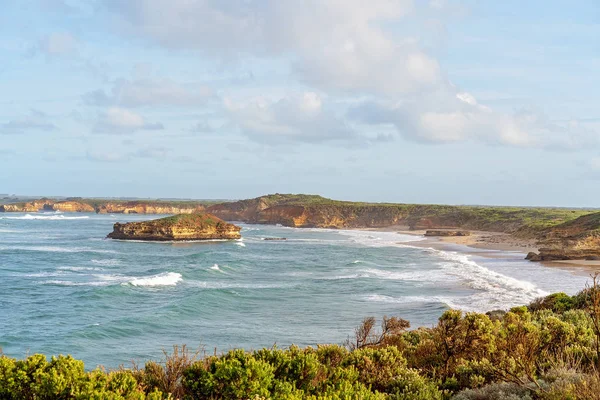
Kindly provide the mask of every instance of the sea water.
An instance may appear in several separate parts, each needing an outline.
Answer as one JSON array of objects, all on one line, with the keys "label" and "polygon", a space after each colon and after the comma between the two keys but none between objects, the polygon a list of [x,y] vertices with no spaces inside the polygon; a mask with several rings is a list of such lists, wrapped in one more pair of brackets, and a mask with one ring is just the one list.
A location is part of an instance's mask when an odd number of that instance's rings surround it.
[{"label": "sea water", "polygon": [[[456,308],[471,311],[483,311],[525,304],[538,297],[558,290],[573,294],[584,287],[587,276],[524,261],[520,253],[511,257],[493,258],[465,254],[459,246],[453,252],[415,246],[419,237],[389,232],[307,229],[242,224],[242,240],[178,243],[157,243],[105,240],[115,222],[148,220],[158,216],[37,213],[33,214],[0,214],[0,346],[5,354],[20,358],[32,353],[69,354],[85,361],[88,368],[100,364],[110,367],[161,358],[163,349],[169,351],[174,344],[186,344],[193,349],[203,348],[210,354],[235,348],[258,349],[262,347],[343,343],[365,316],[396,316],[409,320],[413,327],[433,325],[445,309]],[[263,240],[275,237],[288,240]]]}]

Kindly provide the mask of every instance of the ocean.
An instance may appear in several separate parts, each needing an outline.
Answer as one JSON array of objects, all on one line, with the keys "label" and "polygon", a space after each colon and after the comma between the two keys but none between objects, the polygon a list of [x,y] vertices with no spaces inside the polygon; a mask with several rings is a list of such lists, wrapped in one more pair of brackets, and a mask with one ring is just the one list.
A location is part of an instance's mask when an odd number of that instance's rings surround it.
[{"label": "ocean", "polygon": [[[522,260],[523,254],[509,254],[505,257],[487,257],[491,252],[467,254],[458,246],[444,251],[416,246],[419,237],[390,232],[347,230],[308,229],[242,224],[242,240],[180,243],[154,243],[105,240],[114,223],[153,219],[161,216],[40,213],[36,214],[0,214],[0,346],[5,355],[21,358],[32,353],[69,354],[85,361],[87,368],[103,365],[110,368],[162,358],[163,350],[169,351],[174,344],[185,344],[192,349],[202,349],[210,354],[235,348],[254,349],[295,344],[301,346],[344,342],[365,317],[397,316],[409,320],[413,327],[434,325],[445,309],[456,308],[468,311],[485,311],[525,304],[538,297],[558,290],[573,294],[582,289],[589,278],[583,275]],[[263,240],[271,237],[286,237],[285,241]]]}]

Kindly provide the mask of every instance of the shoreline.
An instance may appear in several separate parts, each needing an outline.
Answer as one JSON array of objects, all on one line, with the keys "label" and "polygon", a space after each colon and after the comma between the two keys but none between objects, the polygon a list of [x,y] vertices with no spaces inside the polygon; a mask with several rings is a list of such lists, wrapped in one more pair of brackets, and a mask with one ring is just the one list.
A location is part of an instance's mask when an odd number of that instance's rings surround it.
[{"label": "shoreline", "polygon": [[[483,231],[468,231],[472,234],[468,236],[434,236],[428,237],[424,236],[426,230],[410,230],[408,226],[399,225],[382,228],[367,228],[358,230],[392,232],[400,234],[420,237],[422,240],[410,242],[411,246],[436,249],[446,251],[454,251],[473,256],[488,258],[518,259],[525,261],[525,257],[528,252],[538,252],[536,241],[531,239],[518,239],[507,233]],[[555,261],[548,261],[534,262],[545,267],[567,270],[575,274],[589,276],[596,272],[600,272],[600,260],[559,260]]]}]

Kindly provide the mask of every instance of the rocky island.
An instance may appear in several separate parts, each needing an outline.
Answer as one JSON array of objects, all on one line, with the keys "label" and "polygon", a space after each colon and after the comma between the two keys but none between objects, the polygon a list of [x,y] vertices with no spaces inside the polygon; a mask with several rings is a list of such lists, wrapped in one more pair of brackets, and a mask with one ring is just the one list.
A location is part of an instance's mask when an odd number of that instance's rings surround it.
[{"label": "rocky island", "polygon": [[240,232],[241,228],[233,224],[228,223],[210,214],[199,213],[179,214],[174,216],[148,221],[124,223],[114,223],[114,230],[106,237],[111,239],[128,240],[157,241],[188,241],[203,240],[226,239],[237,239],[241,238]]}]

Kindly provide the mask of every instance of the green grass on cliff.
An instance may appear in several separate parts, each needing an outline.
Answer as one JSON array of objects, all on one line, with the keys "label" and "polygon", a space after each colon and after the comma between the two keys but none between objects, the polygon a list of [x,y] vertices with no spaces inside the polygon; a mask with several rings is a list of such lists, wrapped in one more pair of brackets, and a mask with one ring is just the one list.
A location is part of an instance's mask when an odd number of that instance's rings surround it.
[{"label": "green grass on cliff", "polygon": [[192,213],[190,214],[180,214],[172,216],[149,221],[145,221],[141,223],[149,223],[158,226],[172,226],[201,228],[206,227],[213,227],[220,223],[226,223],[220,219],[209,214],[199,213]]},{"label": "green grass on cliff", "polygon": [[407,204],[385,203],[351,202],[334,200],[315,195],[291,194],[273,194],[254,199],[263,201],[269,206],[302,206],[312,210],[326,212],[339,212],[348,217],[354,217],[382,212],[389,216],[397,216],[406,221],[411,225],[418,225],[419,221],[430,220],[436,225],[441,225],[474,229],[515,233],[522,236],[533,237],[544,230],[576,219],[582,216],[590,214],[594,210],[559,208],[526,207],[492,206],[461,206],[426,204]]}]

